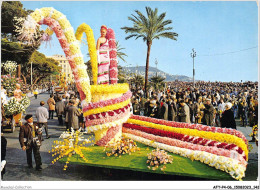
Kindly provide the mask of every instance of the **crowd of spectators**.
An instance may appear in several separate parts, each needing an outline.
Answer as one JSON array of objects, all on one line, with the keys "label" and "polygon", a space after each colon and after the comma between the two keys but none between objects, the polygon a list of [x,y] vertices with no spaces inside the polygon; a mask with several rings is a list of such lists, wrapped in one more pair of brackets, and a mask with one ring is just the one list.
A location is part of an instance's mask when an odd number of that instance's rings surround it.
[{"label": "crowd of spectators", "polygon": [[150,117],[179,122],[196,123],[200,123],[204,125],[231,128],[236,128],[236,124],[235,119],[239,119],[241,122],[241,126],[248,126],[252,127],[257,124],[258,118],[258,82],[205,82],[201,81],[196,83],[194,88],[192,82],[173,81],[175,82],[168,82],[165,89],[161,90],[156,90],[150,89],[146,98],[143,89],[139,88],[132,88],[131,90],[133,94],[132,99],[133,113],[137,115],[142,115]]}]

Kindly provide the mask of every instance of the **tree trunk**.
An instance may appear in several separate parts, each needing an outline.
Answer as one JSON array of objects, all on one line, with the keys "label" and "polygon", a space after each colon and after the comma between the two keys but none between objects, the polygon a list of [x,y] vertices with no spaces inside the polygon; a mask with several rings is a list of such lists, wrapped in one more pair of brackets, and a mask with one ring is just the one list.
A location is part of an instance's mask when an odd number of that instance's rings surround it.
[{"label": "tree trunk", "polygon": [[17,77],[20,78],[21,78],[21,65],[19,64],[17,68]]},{"label": "tree trunk", "polygon": [[22,74],[21,75],[22,77],[25,85],[26,87],[27,83],[26,77]]},{"label": "tree trunk", "polygon": [[150,53],[152,42],[153,41],[149,42],[151,41],[147,41],[147,51],[146,64],[145,79],[145,89],[146,99],[148,96],[148,92],[147,88],[148,84],[148,79],[149,65],[149,59]]}]

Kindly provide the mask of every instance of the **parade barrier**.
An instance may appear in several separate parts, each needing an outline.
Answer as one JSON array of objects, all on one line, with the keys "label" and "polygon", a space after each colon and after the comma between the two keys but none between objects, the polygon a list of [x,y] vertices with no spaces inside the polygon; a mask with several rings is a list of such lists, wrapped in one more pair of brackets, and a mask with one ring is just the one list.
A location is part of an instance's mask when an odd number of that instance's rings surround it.
[{"label": "parade barrier", "polygon": [[[74,163],[116,168],[154,172],[146,168],[147,152],[142,149],[147,145],[151,147],[163,149],[173,153],[174,160],[164,172],[168,174],[194,176],[215,179],[230,179],[226,173],[237,180],[241,180],[245,175],[248,157],[248,146],[246,138],[238,131],[229,129],[225,130],[218,128],[211,128],[208,126],[200,126],[154,119],[146,117],[134,116],[131,112],[131,104],[130,100],[132,95],[127,84],[117,84],[117,66],[114,30],[108,29],[107,37],[109,41],[110,53],[109,51],[111,65],[109,69],[111,73],[109,85],[97,85],[97,56],[94,37],[91,29],[87,24],[82,24],[74,36],[74,31],[69,22],[63,14],[53,8],[42,8],[36,10],[28,16],[23,28],[25,34],[21,35],[20,39],[26,38],[28,42],[33,41],[38,24],[46,24],[52,29],[58,38],[71,67],[80,96],[83,109],[83,114],[86,119],[87,132],[95,132],[95,144],[101,146],[105,146],[120,140],[122,135],[143,144],[139,144],[143,151],[137,152],[130,155],[123,155],[119,158],[106,158],[104,152],[101,152],[102,147],[95,146],[81,152],[82,146],[62,145],[67,143],[71,140],[78,142],[77,136],[75,139],[65,139],[65,143],[58,142],[57,150],[62,150],[62,156],[71,157],[70,161]],[[86,33],[91,61],[94,85],[90,85],[89,77],[87,73],[87,68],[84,63],[79,44],[77,40],[81,40],[84,31]],[[74,149],[82,158],[72,156],[71,153]],[[213,167],[219,169],[214,171]],[[57,156],[59,161],[61,156]]]}]

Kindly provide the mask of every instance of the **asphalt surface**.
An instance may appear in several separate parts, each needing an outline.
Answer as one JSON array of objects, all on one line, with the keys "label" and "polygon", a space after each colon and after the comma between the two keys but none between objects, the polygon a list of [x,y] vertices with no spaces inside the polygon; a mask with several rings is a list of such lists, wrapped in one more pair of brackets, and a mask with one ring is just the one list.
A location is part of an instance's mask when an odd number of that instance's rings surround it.
[{"label": "asphalt surface", "polygon": [[[34,168],[32,169],[27,168],[26,153],[21,149],[18,138],[19,134],[19,127],[12,133],[3,133],[7,140],[7,152],[6,159],[7,163],[6,168],[6,173],[4,176],[3,181],[98,181],[137,181],[141,180],[150,181],[164,181],[162,180],[171,181],[197,181],[201,180],[208,181],[205,179],[195,178],[182,176],[178,176],[159,174],[121,170],[87,166],[73,164],[69,164],[66,171],[63,170],[63,164],[58,162],[53,165],[51,162],[53,160],[52,156],[48,152],[53,144],[53,141],[58,139],[61,133],[65,130],[65,126],[58,126],[58,120],[55,116],[53,120],[48,120],[49,132],[50,138],[43,141],[40,151],[42,159],[42,171],[36,171],[35,169],[34,158],[33,160]],[[249,154],[249,159],[245,177],[242,181],[256,181],[258,174],[258,148],[254,143],[250,143],[253,147]],[[49,97],[49,93],[43,93],[38,95],[38,100],[31,96],[31,105],[26,111],[26,113],[35,115],[35,111],[39,104],[42,100],[46,102]],[[248,140],[251,140],[250,134],[253,128],[249,127],[242,127],[238,126],[237,129],[242,132]],[[46,137],[44,131],[42,136]],[[236,122],[239,126],[239,121]],[[34,121],[36,121],[35,116],[34,117]]]}]

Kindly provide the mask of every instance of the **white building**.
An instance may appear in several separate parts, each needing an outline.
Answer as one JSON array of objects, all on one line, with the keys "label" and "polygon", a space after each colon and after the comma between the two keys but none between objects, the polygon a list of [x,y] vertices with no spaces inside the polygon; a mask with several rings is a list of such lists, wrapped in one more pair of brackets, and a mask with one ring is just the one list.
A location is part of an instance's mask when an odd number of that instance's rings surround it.
[{"label": "white building", "polygon": [[52,56],[48,56],[46,57],[51,58],[57,61],[62,68],[61,72],[61,76],[65,73],[66,78],[68,79],[66,80],[72,80],[74,78],[72,72],[71,68],[70,67],[69,62],[64,55],[54,55]]}]

